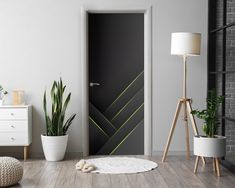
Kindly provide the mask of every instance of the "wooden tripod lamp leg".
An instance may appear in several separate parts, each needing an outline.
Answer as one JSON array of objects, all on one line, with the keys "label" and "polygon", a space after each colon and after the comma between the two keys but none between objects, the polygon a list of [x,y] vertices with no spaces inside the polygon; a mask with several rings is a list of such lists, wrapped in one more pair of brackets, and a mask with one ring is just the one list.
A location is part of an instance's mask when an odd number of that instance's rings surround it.
[{"label": "wooden tripod lamp leg", "polygon": [[185,136],[186,142],[186,159],[189,159],[190,157],[190,150],[189,135],[189,130],[188,123],[187,110],[187,106],[185,100],[184,102],[184,118],[185,128],[186,138]]},{"label": "wooden tripod lamp leg", "polygon": [[170,131],[166,145],[163,156],[162,161],[163,162],[164,162],[168,152],[169,147],[173,134],[178,118],[181,108],[182,104],[182,101],[179,101],[177,105],[176,111],[174,117],[172,125]]},{"label": "wooden tripod lamp leg", "polygon": [[215,157],[214,159],[213,157],[213,169],[217,175],[216,161]]},{"label": "wooden tripod lamp leg", "polygon": [[[192,112],[192,109],[191,104],[189,100],[187,100],[186,103],[189,115],[191,121],[195,136],[198,136],[199,134],[196,124],[194,117],[191,112]],[[203,165],[207,164],[206,163],[205,158],[204,157],[200,157],[202,158]]]},{"label": "wooden tripod lamp leg", "polygon": [[196,156],[195,164],[194,169],[194,173],[197,173],[198,165],[199,160],[199,156]]},{"label": "wooden tripod lamp leg", "polygon": [[199,135],[198,131],[194,117],[191,112],[192,112],[192,108],[190,102],[188,101],[190,100],[186,101],[186,103],[188,111],[192,125],[193,129],[195,135],[198,136]]},{"label": "wooden tripod lamp leg", "polygon": [[220,167],[220,163],[218,158],[215,159],[216,164],[216,168],[217,176],[220,177],[221,176]]}]

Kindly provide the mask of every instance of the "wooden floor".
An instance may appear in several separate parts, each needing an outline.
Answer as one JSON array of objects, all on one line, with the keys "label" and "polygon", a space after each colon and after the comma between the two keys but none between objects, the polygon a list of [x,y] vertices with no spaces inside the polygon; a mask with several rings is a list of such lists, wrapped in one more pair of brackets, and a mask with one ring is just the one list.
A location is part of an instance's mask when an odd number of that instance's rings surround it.
[{"label": "wooden floor", "polygon": [[[96,188],[125,188],[129,187],[138,188],[160,188],[171,187],[175,188],[194,187],[204,187],[212,188],[216,187],[223,188],[231,188],[235,187],[235,174],[230,173],[230,172],[222,167],[222,177],[217,177],[213,171],[212,163],[210,159],[207,159],[207,165],[203,168],[200,162],[198,172],[197,176],[193,173],[194,163],[194,157],[187,161],[184,157],[174,156],[169,156],[164,164],[161,161],[161,157],[151,157],[150,159],[158,163],[158,168],[149,172],[134,174],[107,175],[103,174],[85,174],[75,170],[75,165],[78,160],[72,159],[59,162],[47,162],[41,159],[34,159],[23,162],[24,170],[24,175],[22,181],[17,185],[12,187],[32,188],[36,187],[41,188],[89,188],[93,187]],[[137,156],[141,158],[149,158],[142,156]]]}]

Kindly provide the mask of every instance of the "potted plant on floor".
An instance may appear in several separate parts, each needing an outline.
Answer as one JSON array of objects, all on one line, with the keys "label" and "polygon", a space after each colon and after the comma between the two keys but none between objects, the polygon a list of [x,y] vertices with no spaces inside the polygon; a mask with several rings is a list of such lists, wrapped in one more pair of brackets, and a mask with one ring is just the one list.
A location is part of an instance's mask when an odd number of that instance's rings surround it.
[{"label": "potted plant on floor", "polygon": [[217,159],[221,157],[224,157],[226,153],[226,137],[217,135],[217,128],[219,123],[217,119],[217,111],[221,103],[223,102],[224,98],[223,96],[217,96],[215,90],[212,90],[208,92],[207,103],[207,109],[201,110],[202,111],[196,110],[192,111],[192,114],[199,118],[200,119],[204,120],[204,124],[202,128],[202,129],[205,134],[205,136],[195,136],[194,139],[194,154],[197,156],[212,157],[215,159]]},{"label": "potted plant on floor", "polygon": [[58,161],[63,159],[64,157],[67,145],[68,137],[67,133],[68,129],[72,123],[76,115],[76,114],[71,115],[67,120],[66,122],[65,119],[65,113],[71,97],[71,93],[68,94],[65,100],[64,99],[64,94],[66,87],[63,83],[61,77],[58,82],[56,81],[55,80],[51,89],[51,116],[48,114],[47,109],[47,103],[46,90],[44,93],[43,103],[43,107],[45,115],[46,127],[46,133],[42,135],[41,134],[41,138],[44,154],[47,161]]},{"label": "potted plant on floor", "polygon": [[0,106],[2,106],[4,102],[4,97],[9,93],[5,90],[4,89],[2,86],[2,85],[0,85]]}]

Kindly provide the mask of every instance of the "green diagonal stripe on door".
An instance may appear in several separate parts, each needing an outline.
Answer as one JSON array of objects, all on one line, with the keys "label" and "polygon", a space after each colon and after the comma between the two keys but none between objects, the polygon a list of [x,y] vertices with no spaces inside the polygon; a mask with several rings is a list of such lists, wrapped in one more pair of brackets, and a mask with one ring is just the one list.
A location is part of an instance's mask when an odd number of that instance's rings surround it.
[{"label": "green diagonal stripe on door", "polygon": [[[121,125],[117,131],[123,127],[133,116],[137,113],[144,104],[143,102],[134,112],[125,122]],[[116,133],[115,132],[115,134],[116,134]]]},{"label": "green diagonal stripe on door", "polygon": [[133,130],[127,134],[123,140],[114,148],[110,154],[111,155],[123,144],[126,140],[138,127],[139,126],[141,125],[143,121],[139,122]]},{"label": "green diagonal stripe on door", "polygon": [[109,135],[105,133],[103,129],[89,116],[89,118],[97,127],[103,134],[109,138]]},{"label": "green diagonal stripe on door", "polygon": [[[125,92],[128,91],[129,88],[143,75],[144,71],[143,71],[137,75],[133,81],[129,84],[128,85],[118,96],[109,106],[106,110],[106,111],[110,111],[109,110],[120,98],[121,97],[122,97]],[[134,92],[133,95],[135,94]]]},{"label": "green diagonal stripe on door", "polygon": [[118,128],[127,120],[138,107],[142,104],[143,104],[144,92],[144,88],[142,88],[136,93],[133,99],[127,102],[127,106],[126,104],[111,121],[114,126]]},{"label": "green diagonal stripe on door", "polygon": [[110,153],[121,141],[136,125],[137,124],[142,120],[143,120],[144,116],[144,112],[143,103],[126,121],[116,132],[116,133],[109,138],[109,139],[97,153],[97,154],[101,155],[105,155]]},{"label": "green diagonal stripe on door", "polygon": [[104,132],[110,136],[111,136],[116,132],[117,128],[104,116],[102,112],[98,109],[90,102],[89,105],[89,115],[99,126]]},{"label": "green diagonal stripe on door", "polygon": [[140,91],[138,91],[125,105],[116,113],[118,114],[114,114],[116,115],[110,120],[112,121],[126,108],[135,98]]}]

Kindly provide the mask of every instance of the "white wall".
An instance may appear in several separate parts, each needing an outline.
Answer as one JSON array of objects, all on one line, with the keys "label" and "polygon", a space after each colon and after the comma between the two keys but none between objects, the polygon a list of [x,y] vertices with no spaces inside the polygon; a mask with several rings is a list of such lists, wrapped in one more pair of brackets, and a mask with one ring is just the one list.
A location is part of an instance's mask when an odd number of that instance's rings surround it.
[{"label": "white wall", "polygon": [[[68,111],[77,113],[77,117],[72,126],[69,132],[69,139],[68,152],[81,152],[82,148],[81,109],[81,63],[80,59],[81,35],[80,10],[81,6],[92,8],[106,7],[147,7],[152,6],[153,48],[153,145],[153,151],[163,151],[178,99],[181,95],[182,91],[182,60],[178,57],[170,55],[170,37],[172,32],[182,31],[197,32],[202,33],[202,48],[200,57],[194,57],[189,59],[189,72],[188,93],[193,99],[193,106],[197,108],[205,106],[204,102],[206,95],[207,73],[207,0],[19,0],[0,0],[0,83],[5,86],[7,90],[22,89],[26,91],[28,98],[28,103],[33,105],[34,109],[33,120],[33,143],[30,151],[35,155],[42,152],[40,138],[40,134],[44,132],[44,120],[42,108],[42,99],[44,88],[50,88],[52,81],[61,75],[68,86],[68,90],[72,91],[72,100]],[[183,125],[179,124],[170,149],[174,151],[181,151],[185,150],[184,137],[184,129]],[[0,148],[2,151],[6,149]]]}]

